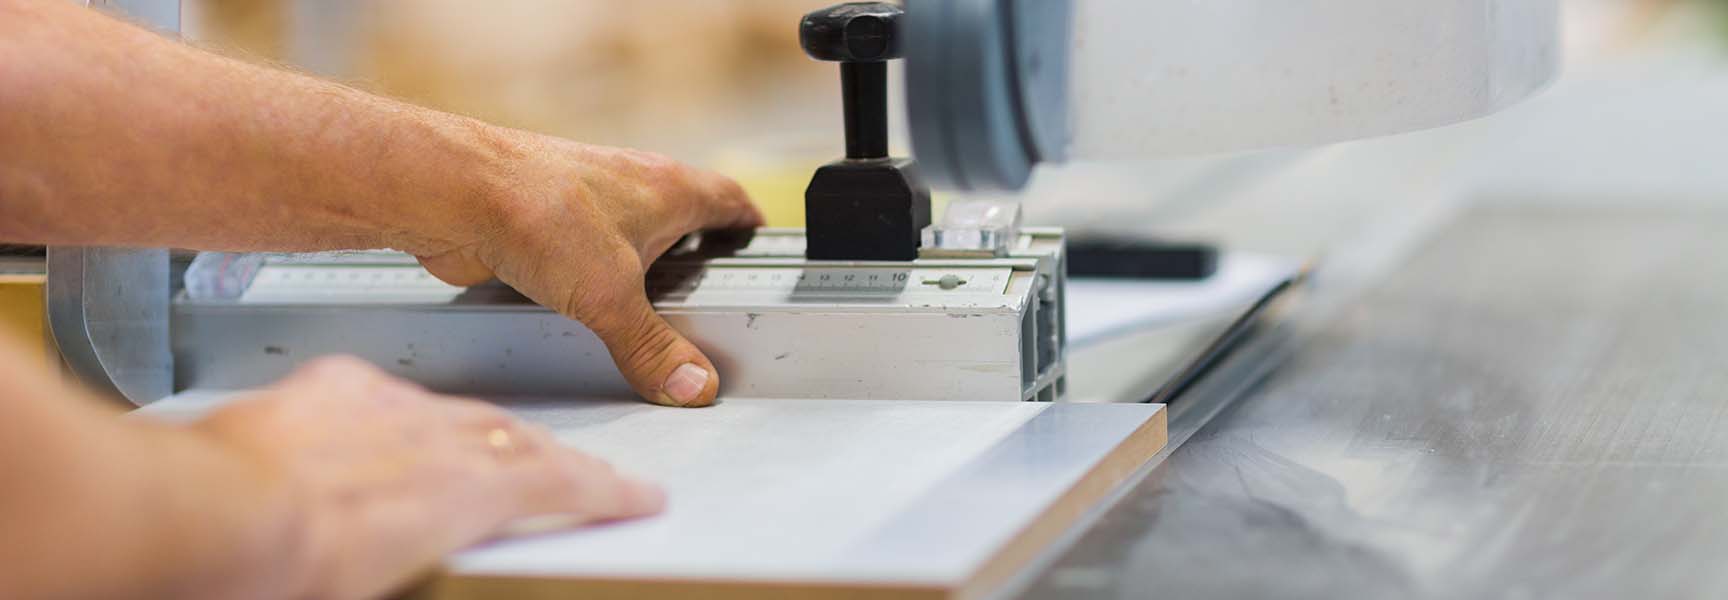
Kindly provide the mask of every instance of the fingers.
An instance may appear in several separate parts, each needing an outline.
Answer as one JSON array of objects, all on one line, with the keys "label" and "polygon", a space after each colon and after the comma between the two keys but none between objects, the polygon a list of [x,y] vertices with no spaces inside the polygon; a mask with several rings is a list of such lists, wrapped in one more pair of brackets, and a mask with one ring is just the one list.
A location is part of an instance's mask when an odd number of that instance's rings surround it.
[{"label": "fingers", "polygon": [[486,282],[494,277],[494,272],[482,262],[463,251],[452,251],[440,255],[417,257],[422,266],[433,275],[448,284],[461,287],[475,286]]},{"label": "fingers", "polygon": [[[640,292],[624,294],[620,305],[606,308],[614,312],[601,319],[582,319],[606,344],[620,372],[640,396],[656,404],[692,407],[712,405],[718,392],[718,378],[712,362],[695,346],[664,321]],[[684,208],[680,211],[694,219],[689,226],[672,231],[663,231],[667,240],[673,240],[694,230],[754,227],[763,224],[763,215],[736,181],[717,173],[673,163],[678,173],[687,183],[681,192]],[[646,251],[644,263],[654,260],[666,247],[657,246]],[[568,314],[594,313],[592,307],[571,306]],[[664,220],[673,227],[678,220]]]},{"label": "fingers", "polygon": [[[437,442],[461,457],[457,462],[478,467],[482,489],[496,500],[483,528],[456,542],[455,548],[477,541],[472,535],[491,536],[542,532],[590,523],[650,515],[661,511],[666,499],[659,487],[619,473],[608,462],[564,446],[544,427],[523,421],[508,411],[487,402],[421,392],[421,401],[399,409],[432,412],[438,428]],[[438,452],[426,452],[425,456],[439,456]]]},{"label": "fingers", "polygon": [[357,358],[329,357],[313,360],[280,383],[202,419],[193,426],[221,448],[248,462],[250,472],[281,479],[285,504],[293,504],[294,555],[321,557],[306,567],[314,587],[307,597],[373,597],[459,548],[533,525],[536,531],[653,514],[665,506],[665,496],[657,487],[620,474],[605,462],[561,445],[550,432],[489,403],[438,395],[388,375]]},{"label": "fingers", "polygon": [[374,400],[385,399],[393,401],[405,395],[411,397],[425,395],[424,389],[412,382],[392,376],[365,360],[348,355],[330,355],[312,358],[272,387],[279,390],[290,390],[290,394],[310,396],[320,403],[343,397],[364,396]]},{"label": "fingers", "polygon": [[752,201],[740,185],[732,178],[709,171],[693,169],[692,180],[696,205],[693,211],[697,217],[696,229],[724,229],[758,227],[764,223],[764,218],[760,210]]},{"label": "fingers", "polygon": [[657,486],[619,473],[609,464],[577,451],[556,447],[544,460],[519,469],[523,495],[516,515],[500,526],[499,532],[514,535],[564,528],[599,521],[608,521],[652,515],[664,510],[666,500],[664,492]]},{"label": "fingers", "polygon": [[[712,229],[760,226],[764,219],[741,186],[734,180],[715,172],[693,166],[660,154],[619,148],[588,147],[619,159],[612,177],[649,183],[645,187],[666,213],[650,221],[657,225],[678,229],[677,235],[700,229]],[[624,198],[630,204],[636,204],[637,199]]]},{"label": "fingers", "polygon": [[666,499],[659,487],[618,473],[609,463],[561,445],[547,429],[522,421],[502,409],[482,402],[444,398],[442,410],[450,417],[458,438],[465,442],[470,452],[484,453],[502,472],[508,483],[498,490],[514,492],[514,499],[493,528],[494,533],[516,535],[565,528],[585,523],[650,515],[662,510]]},{"label": "fingers", "polygon": [[718,390],[718,380],[714,366],[697,347],[672,328],[652,307],[644,295],[624,293],[618,306],[608,307],[615,312],[604,318],[584,320],[607,346],[618,369],[637,393],[646,400],[662,405],[691,407],[712,405]]},{"label": "fingers", "polygon": [[279,383],[284,384],[346,382],[368,382],[389,377],[384,372],[365,360],[353,356],[343,355],[328,355],[312,358]]}]

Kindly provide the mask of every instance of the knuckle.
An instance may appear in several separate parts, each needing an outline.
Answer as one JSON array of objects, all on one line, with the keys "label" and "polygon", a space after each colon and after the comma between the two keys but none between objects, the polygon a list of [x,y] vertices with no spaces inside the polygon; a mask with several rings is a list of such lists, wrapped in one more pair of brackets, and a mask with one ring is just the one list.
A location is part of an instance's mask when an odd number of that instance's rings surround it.
[{"label": "knuckle", "polygon": [[636,151],[633,156],[638,165],[646,172],[651,175],[663,175],[670,176],[679,173],[684,167],[683,163],[663,154],[644,151]]},{"label": "knuckle", "polygon": [[475,401],[471,401],[470,408],[475,412],[471,422],[478,428],[488,431],[498,429],[519,437],[523,437],[524,428],[522,422],[508,411],[487,403]]},{"label": "knuckle", "polygon": [[675,202],[687,198],[693,180],[691,167],[672,158],[656,154],[647,154],[638,163],[653,196],[659,200]]},{"label": "knuckle", "polygon": [[628,340],[618,357],[619,364],[637,368],[645,368],[651,366],[663,352],[677,341],[677,336],[670,328],[660,324],[657,318],[644,314],[623,335],[623,339]]},{"label": "knuckle", "polygon": [[619,248],[616,259],[609,263],[610,271],[601,276],[589,278],[570,286],[559,307],[560,312],[582,322],[599,333],[604,334],[631,326],[630,319],[640,317],[634,313],[638,296],[645,298],[645,271],[637,254],[631,248]]},{"label": "knuckle", "polygon": [[544,441],[534,437],[522,436],[516,447],[512,451],[513,456],[519,460],[544,461],[553,449]]}]

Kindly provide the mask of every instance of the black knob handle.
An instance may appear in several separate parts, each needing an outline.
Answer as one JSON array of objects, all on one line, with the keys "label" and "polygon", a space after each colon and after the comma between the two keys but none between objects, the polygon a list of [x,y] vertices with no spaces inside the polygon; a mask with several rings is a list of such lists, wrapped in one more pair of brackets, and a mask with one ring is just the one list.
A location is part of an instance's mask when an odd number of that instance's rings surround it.
[{"label": "black knob handle", "polygon": [[877,261],[907,261],[917,259],[921,230],[930,223],[930,193],[918,175],[912,159],[888,157],[887,61],[902,57],[902,8],[886,2],[852,2],[811,12],[800,23],[800,44],[807,54],[817,60],[840,62],[847,157],[818,168],[805,192],[807,257],[814,260]]},{"label": "black knob handle", "polygon": [[817,60],[847,62],[879,62],[901,57],[900,36],[898,32],[904,11],[896,4],[881,2],[854,2],[829,7],[806,14],[800,25],[800,43],[806,53]]},{"label": "black knob handle", "polygon": [[899,28],[904,11],[895,4],[880,2],[853,2],[828,7],[807,14],[800,24],[800,42],[807,55],[819,60],[840,62],[847,150],[847,157],[855,159],[886,159],[888,150],[886,61],[901,56]]}]

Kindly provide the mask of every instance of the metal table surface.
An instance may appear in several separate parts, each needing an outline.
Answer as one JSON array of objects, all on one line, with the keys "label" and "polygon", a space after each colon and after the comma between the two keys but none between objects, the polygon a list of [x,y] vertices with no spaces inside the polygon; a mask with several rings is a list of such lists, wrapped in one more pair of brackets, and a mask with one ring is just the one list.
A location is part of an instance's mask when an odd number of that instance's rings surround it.
[{"label": "metal table surface", "polygon": [[1025,598],[1690,597],[1728,594],[1728,381],[1728,210],[1629,206],[1576,209],[1482,206],[1459,213],[1373,282],[1327,310],[1297,311],[1284,333],[1226,363],[1173,407],[1172,441],[1188,438],[1018,593]]}]

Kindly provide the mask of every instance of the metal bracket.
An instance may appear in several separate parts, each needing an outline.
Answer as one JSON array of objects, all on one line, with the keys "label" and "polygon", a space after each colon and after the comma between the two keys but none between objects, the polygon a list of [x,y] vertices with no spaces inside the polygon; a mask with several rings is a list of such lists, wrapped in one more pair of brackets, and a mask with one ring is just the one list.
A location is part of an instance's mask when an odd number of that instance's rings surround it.
[{"label": "metal bracket", "polygon": [[168,251],[157,249],[134,249],[51,247],[48,252],[47,308],[51,333],[69,369],[84,383],[108,395],[142,406],[172,393],[173,377],[169,330],[169,286]]},{"label": "metal bracket", "polygon": [[[47,310],[51,334],[70,370],[88,386],[139,406],[169,395],[174,384],[169,332],[169,262],[167,249],[140,249],[53,247],[48,250]],[[180,0],[90,0],[86,3],[94,8],[113,8],[158,31],[180,32]]]}]

